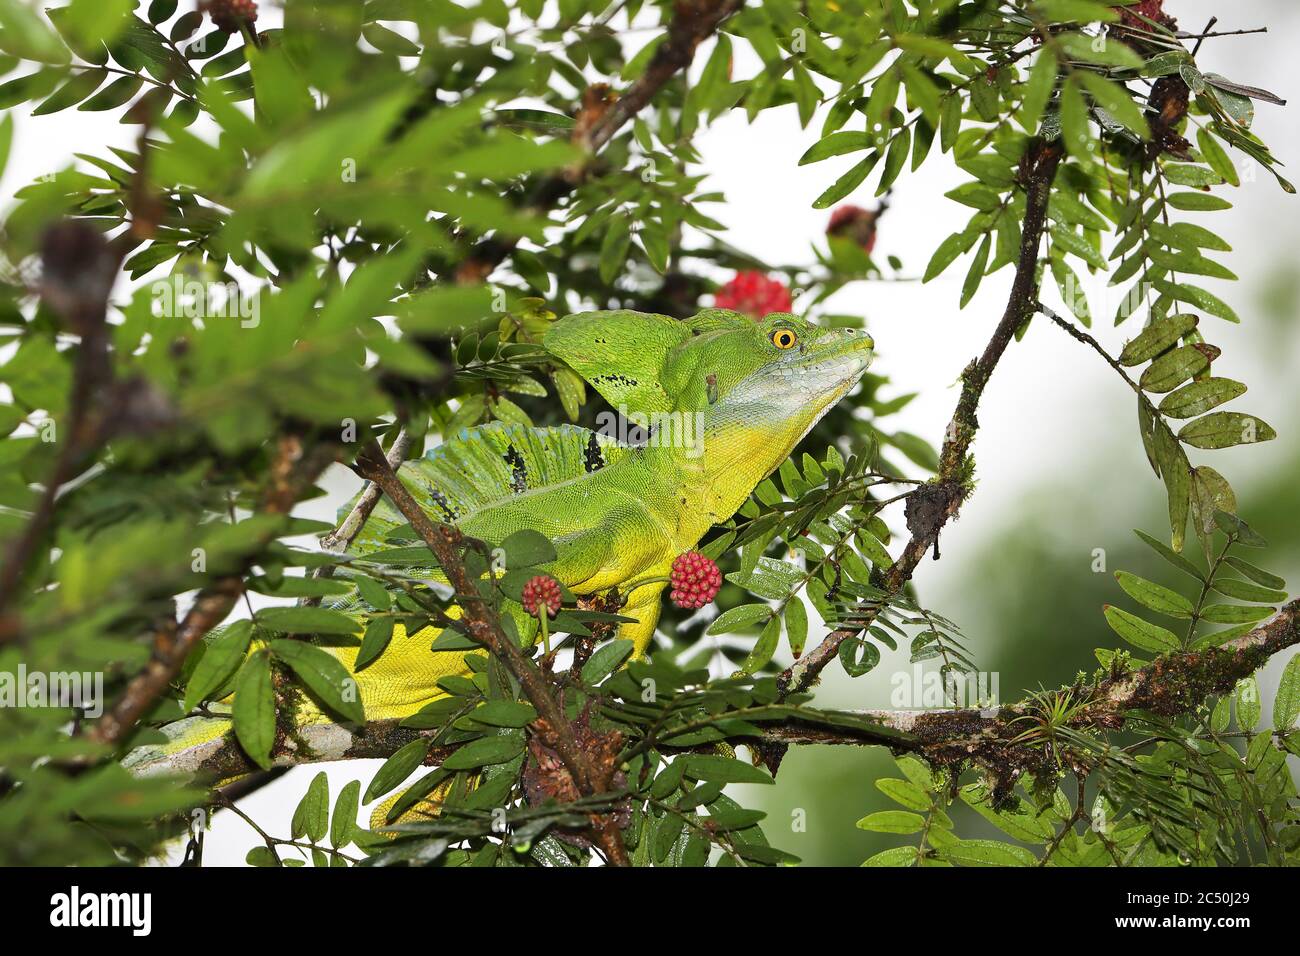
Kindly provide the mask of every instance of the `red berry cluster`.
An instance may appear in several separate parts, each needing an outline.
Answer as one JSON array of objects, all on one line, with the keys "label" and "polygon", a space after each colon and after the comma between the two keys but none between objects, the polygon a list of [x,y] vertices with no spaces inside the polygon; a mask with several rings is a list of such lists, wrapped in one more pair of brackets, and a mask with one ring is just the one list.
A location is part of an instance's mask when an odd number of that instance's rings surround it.
[{"label": "red berry cluster", "polygon": [[870,254],[874,247],[876,239],[876,223],[879,213],[858,206],[846,204],[835,209],[830,218],[826,231],[827,235],[851,239],[866,252]]},{"label": "red berry cluster", "polygon": [[670,577],[670,599],[678,608],[697,609],[711,602],[716,596],[722,585],[722,575],[715,562],[701,553],[693,551],[678,556],[673,562]]},{"label": "red berry cluster", "polygon": [[220,30],[231,33],[238,32],[244,24],[250,25],[256,21],[259,12],[255,0],[207,0],[203,7],[208,14],[214,26]]},{"label": "red berry cluster", "polygon": [[539,611],[544,610],[550,618],[559,613],[562,602],[562,591],[558,581],[547,575],[537,575],[527,581],[522,590],[522,604],[526,612],[533,617],[539,616]]},{"label": "red berry cluster", "polygon": [[742,271],[720,288],[715,295],[715,307],[741,312],[759,319],[772,312],[789,312],[792,307],[792,298],[789,290],[785,284],[758,271]]}]

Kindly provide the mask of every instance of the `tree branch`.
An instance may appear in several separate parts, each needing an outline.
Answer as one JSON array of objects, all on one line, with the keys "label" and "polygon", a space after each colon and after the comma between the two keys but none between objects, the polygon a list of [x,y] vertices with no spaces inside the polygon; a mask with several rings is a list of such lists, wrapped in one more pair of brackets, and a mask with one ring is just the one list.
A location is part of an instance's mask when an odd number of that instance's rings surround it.
[{"label": "tree branch", "polygon": [[[906,519],[911,536],[899,558],[886,574],[883,588],[890,598],[902,592],[926,552],[936,548],[940,531],[957,514],[968,492],[967,454],[978,428],[976,413],[981,396],[1007,346],[1036,309],[1038,294],[1037,264],[1052,183],[1063,154],[1060,141],[1047,142],[1032,139],[1021,162],[1020,179],[1026,190],[1026,206],[1017,268],[1005,311],[982,355],[964,370],[962,391],[943,442],[938,476],[909,495]],[[868,628],[878,614],[881,604],[864,605],[852,625],[838,628],[782,674],[779,682],[785,694],[802,692],[816,682],[822,670],[835,658],[842,643]]]},{"label": "tree branch", "polygon": [[699,44],[719,29],[722,23],[742,8],[744,0],[677,0],[674,6],[674,17],[664,42],[659,45],[645,71],[619,98],[614,104],[588,132],[581,144],[591,153],[597,152],[608,143],[621,127],[635,116],[673,76],[690,65]]},{"label": "tree branch", "polygon": [[[660,44],[643,74],[589,127],[575,131],[575,143],[589,155],[597,154],[629,120],[646,105],[672,77],[689,66],[700,43],[719,29],[722,23],[744,6],[744,0],[677,0],[665,40]],[[468,257],[457,267],[455,277],[458,283],[481,283],[511,253],[518,241],[516,237],[494,237],[478,242]],[[544,212],[555,206],[577,186],[587,171],[585,166],[545,178],[524,205],[535,212]]]},{"label": "tree branch", "polygon": [[[368,482],[355,505],[344,519],[335,529],[320,538],[320,544],[324,550],[345,553],[360,533],[382,496],[382,490],[373,482]],[[397,433],[385,457],[391,469],[397,470],[406,459],[410,451],[412,440],[410,433],[403,427]],[[318,576],[327,576],[332,573],[333,565],[328,565],[320,569]]]},{"label": "tree branch", "polygon": [[[853,711],[858,726],[794,717],[778,722],[763,722],[762,744],[783,745],[885,746],[897,753],[913,753],[939,765],[973,762],[1003,777],[1043,766],[1052,759],[1045,749],[1019,738],[1034,710],[1033,702],[983,708]],[[1269,621],[1220,648],[1173,653],[1141,668],[1109,677],[1076,693],[1080,705],[1070,727],[1120,729],[1134,709],[1171,717],[1191,711],[1209,695],[1229,693],[1238,681],[1257,671],[1272,655],[1300,643],[1300,599],[1287,604]],[[436,735],[439,731],[402,728],[399,720],[378,720],[357,729],[354,725],[322,724],[306,726],[293,738],[278,739],[270,760],[274,767],[290,767],[314,762],[388,757],[414,739]],[[143,750],[126,765],[137,775],[203,774],[221,778],[258,771],[230,733],[177,754]],[[424,763],[436,766],[460,745],[432,748]],[[755,744],[753,737],[739,736],[727,739],[733,745]]]},{"label": "tree branch", "polygon": [[[179,626],[170,618],[155,634],[152,658],[144,669],[132,679],[117,702],[99,718],[89,733],[90,739],[103,744],[114,745],[121,742],[180,672],[185,660],[204,635],[224,620],[244,592],[243,575],[234,574],[219,579],[200,592]],[[270,471],[270,481],[261,510],[265,514],[286,516],[335,456],[334,445],[305,446],[298,436],[283,435],[279,439],[276,458]],[[274,533],[264,536],[267,543],[274,539]]]},{"label": "tree branch", "polygon": [[[404,516],[433,553],[455,591],[466,632],[502,662],[519,683],[524,694],[554,735],[554,748],[583,796],[604,792],[610,785],[609,774],[597,774],[577,741],[572,725],[550,690],[543,675],[504,632],[495,613],[479,592],[478,582],[470,577],[458,552],[467,542],[460,530],[450,525],[434,522],[423,510],[402,483],[376,443],[371,442],[357,458],[357,470],[362,476],[375,483]],[[609,861],[616,865],[628,865],[629,861],[616,822],[609,816],[597,829],[597,838]]]},{"label": "tree branch", "polygon": [[[319,541],[323,550],[338,553],[346,552],[360,534],[382,497],[382,491],[375,483],[367,481],[356,503],[342,521],[331,531],[321,537]],[[389,467],[396,471],[409,455],[413,438],[404,426],[397,433],[386,455]],[[336,568],[335,564],[325,564],[313,570],[312,578],[329,578],[333,576]],[[319,606],[322,599],[317,596],[303,598],[298,603],[302,606]]]},{"label": "tree branch", "polygon": [[[120,258],[98,232],[83,223],[65,222],[51,227],[43,236],[41,298],[61,318],[65,328],[81,337],[74,354],[72,384],[63,429],[65,439],[31,516],[10,549],[0,570],[0,615],[4,614],[18,595],[22,577],[52,521],[57,495],[63,485],[77,474],[82,463],[102,442],[108,420],[101,409],[105,403],[97,399],[113,380],[107,324],[108,301]],[[0,628],[5,638],[14,638],[20,633],[15,625]]]}]

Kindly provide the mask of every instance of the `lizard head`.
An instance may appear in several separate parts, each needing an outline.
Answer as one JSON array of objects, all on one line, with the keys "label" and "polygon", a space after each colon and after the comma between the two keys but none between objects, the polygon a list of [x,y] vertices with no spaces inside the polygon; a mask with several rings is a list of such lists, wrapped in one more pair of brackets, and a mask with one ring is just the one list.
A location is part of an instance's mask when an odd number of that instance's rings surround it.
[{"label": "lizard head", "polygon": [[684,404],[707,410],[716,421],[782,422],[802,436],[830,408],[853,387],[871,362],[874,343],[870,336],[859,330],[818,327],[789,313],[772,313],[757,322],[736,314],[709,310],[688,321],[701,332],[683,348],[668,373],[684,379],[678,389]]},{"label": "lizard head", "polygon": [[777,467],[822,416],[852,389],[873,359],[873,339],[860,330],[818,327],[789,313],[772,313],[757,322],[745,317],[710,311],[688,321],[701,330],[668,372],[687,373],[689,380],[681,382],[679,405],[705,411],[706,447],[725,447],[733,457],[736,449],[764,475]]},{"label": "lizard head", "polygon": [[554,324],[544,338],[545,347],[575,369],[624,415],[653,415],[667,412],[698,416],[704,425],[705,448],[725,449],[725,453],[711,456],[720,468],[734,455],[744,455],[746,472],[758,467],[765,474],[776,468],[814,424],[857,383],[872,358],[873,339],[862,331],[818,327],[789,313],[771,313],[759,321],[731,311],[711,309],[683,321],[664,316],[626,311],[593,312],[565,317]]}]

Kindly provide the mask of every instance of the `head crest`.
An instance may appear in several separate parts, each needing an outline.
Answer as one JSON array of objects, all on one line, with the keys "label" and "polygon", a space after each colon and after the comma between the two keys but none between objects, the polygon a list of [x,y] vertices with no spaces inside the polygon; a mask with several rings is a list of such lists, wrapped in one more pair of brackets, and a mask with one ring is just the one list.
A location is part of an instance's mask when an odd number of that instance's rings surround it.
[{"label": "head crest", "polygon": [[613,310],[574,314],[558,320],[545,333],[543,343],[547,350],[570,366],[589,383],[614,407],[622,407],[631,412],[653,413],[671,410],[674,404],[663,385],[664,368],[670,354],[693,335],[691,324],[662,315],[625,310]]}]

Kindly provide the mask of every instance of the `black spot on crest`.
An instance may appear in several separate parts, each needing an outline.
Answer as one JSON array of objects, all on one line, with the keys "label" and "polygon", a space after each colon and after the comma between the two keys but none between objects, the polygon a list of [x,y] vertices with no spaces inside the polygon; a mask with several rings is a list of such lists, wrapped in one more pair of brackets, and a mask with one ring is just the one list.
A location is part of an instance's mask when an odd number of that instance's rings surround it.
[{"label": "black spot on crest", "polygon": [[428,483],[427,488],[429,496],[439,507],[443,514],[445,522],[454,522],[458,516],[457,512],[451,507],[448,499],[443,493],[432,485]]},{"label": "black spot on crest", "polygon": [[601,382],[611,382],[620,385],[631,387],[635,386],[639,384],[639,380],[621,373],[612,373],[593,377],[593,384]]},{"label": "black spot on crest", "polygon": [[586,445],[584,460],[586,473],[590,473],[600,469],[606,464],[596,433],[592,432]]},{"label": "black spot on crest", "polygon": [[512,471],[511,484],[512,490],[518,494],[528,491],[528,476],[526,464],[521,454],[512,442],[508,446],[503,458],[510,466]]}]

